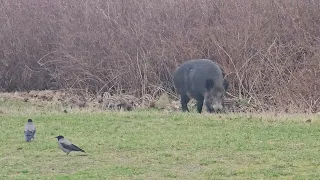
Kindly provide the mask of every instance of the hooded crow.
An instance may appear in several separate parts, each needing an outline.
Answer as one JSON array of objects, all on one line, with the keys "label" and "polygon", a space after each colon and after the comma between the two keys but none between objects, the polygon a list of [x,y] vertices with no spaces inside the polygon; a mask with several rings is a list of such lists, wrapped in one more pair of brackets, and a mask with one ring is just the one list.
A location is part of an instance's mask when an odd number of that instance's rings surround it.
[{"label": "hooded crow", "polygon": [[33,123],[32,119],[28,119],[28,121],[25,126],[24,133],[25,140],[26,142],[30,142],[31,140],[35,138],[36,128],[34,124]]},{"label": "hooded crow", "polygon": [[72,151],[77,151],[86,152],[75,145],[73,144],[68,140],[64,138],[65,137],[60,135],[58,136],[54,137],[58,139],[58,144],[61,150],[68,154]]}]

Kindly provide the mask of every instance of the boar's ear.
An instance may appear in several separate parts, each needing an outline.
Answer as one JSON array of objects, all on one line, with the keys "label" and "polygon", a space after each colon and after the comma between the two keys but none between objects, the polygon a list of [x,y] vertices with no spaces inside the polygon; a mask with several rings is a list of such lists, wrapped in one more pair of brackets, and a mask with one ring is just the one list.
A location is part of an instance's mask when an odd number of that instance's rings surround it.
[{"label": "boar's ear", "polygon": [[205,88],[208,90],[212,89],[214,85],[214,83],[213,79],[209,78],[210,79],[206,79]]},{"label": "boar's ear", "polygon": [[223,81],[223,85],[226,92],[229,86],[229,84],[228,80],[224,79]]}]

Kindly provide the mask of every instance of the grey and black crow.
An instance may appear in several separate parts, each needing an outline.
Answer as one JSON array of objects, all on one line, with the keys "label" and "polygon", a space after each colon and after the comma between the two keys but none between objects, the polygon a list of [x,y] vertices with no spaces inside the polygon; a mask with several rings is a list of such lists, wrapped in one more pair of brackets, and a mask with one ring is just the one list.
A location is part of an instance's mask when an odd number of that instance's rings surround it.
[{"label": "grey and black crow", "polygon": [[78,151],[85,152],[85,151],[73,144],[68,140],[64,138],[65,137],[60,135],[58,136],[54,137],[58,139],[58,144],[61,150],[68,154],[72,151]]},{"label": "grey and black crow", "polygon": [[25,140],[26,142],[30,142],[31,140],[35,138],[36,128],[34,124],[33,123],[32,119],[28,119],[28,121],[25,126],[24,133]]}]

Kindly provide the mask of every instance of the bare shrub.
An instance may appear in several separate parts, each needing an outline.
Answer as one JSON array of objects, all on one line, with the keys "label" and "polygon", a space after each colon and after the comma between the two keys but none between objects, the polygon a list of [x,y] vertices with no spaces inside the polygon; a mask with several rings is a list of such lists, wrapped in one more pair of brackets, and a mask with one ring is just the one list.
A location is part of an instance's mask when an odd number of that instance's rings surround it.
[{"label": "bare shrub", "polygon": [[320,110],[320,92],[319,88],[320,58],[319,52],[320,46],[320,4],[316,1],[301,1],[297,0],[287,1],[272,0],[268,1],[258,0],[231,1],[213,0],[162,0],[100,1],[96,0],[86,1],[71,0],[67,1],[29,0],[24,1],[12,0],[3,0],[0,6],[0,60],[0,90],[13,91],[19,90],[70,89],[98,94],[108,91],[114,94],[130,93],[140,97],[145,94],[157,94],[160,88],[174,95],[171,73],[182,61],[198,58],[213,59],[219,63],[226,73],[227,78],[231,81],[229,94],[257,105],[264,110],[276,110],[292,112],[315,112]]}]

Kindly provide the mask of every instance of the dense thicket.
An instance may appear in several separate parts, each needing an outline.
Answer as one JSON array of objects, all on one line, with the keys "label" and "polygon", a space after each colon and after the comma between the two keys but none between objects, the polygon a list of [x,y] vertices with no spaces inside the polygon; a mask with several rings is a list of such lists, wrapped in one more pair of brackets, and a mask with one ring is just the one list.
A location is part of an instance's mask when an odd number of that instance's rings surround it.
[{"label": "dense thicket", "polygon": [[316,111],[320,106],[320,2],[311,0],[245,0],[241,1],[235,0],[130,0],[89,0],[2,0],[0,6],[0,87],[5,91],[40,89],[52,89],[69,88],[88,91],[96,93],[104,91],[119,91],[134,92],[138,94],[152,93],[158,89],[172,90],[171,73],[183,61],[196,58],[208,58],[217,61],[225,71],[230,82],[230,94],[236,97],[246,98],[263,108],[277,108],[281,110]]}]

